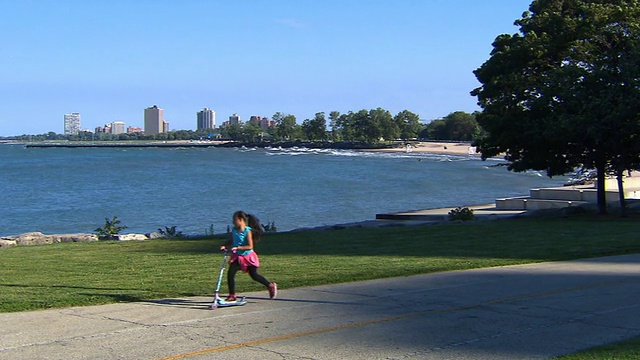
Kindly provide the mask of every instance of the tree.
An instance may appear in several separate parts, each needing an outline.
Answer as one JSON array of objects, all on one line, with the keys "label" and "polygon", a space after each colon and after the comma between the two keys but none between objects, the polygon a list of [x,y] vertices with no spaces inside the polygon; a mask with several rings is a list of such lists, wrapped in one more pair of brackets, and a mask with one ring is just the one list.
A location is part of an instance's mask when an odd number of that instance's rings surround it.
[{"label": "tree", "polygon": [[329,114],[330,123],[331,131],[331,141],[337,141],[341,140],[340,133],[339,118],[340,120],[340,112],[336,111],[331,111]]},{"label": "tree", "polygon": [[354,113],[350,111],[349,113],[340,115],[336,121],[336,127],[339,137],[344,141],[355,141],[356,138],[354,122]]},{"label": "tree", "polygon": [[370,110],[369,112],[370,122],[372,129],[377,128],[375,133],[371,134],[378,137],[368,140],[371,142],[375,142],[381,138],[390,141],[400,138],[400,129],[398,125],[394,120],[392,114],[388,111],[379,107],[379,108]]},{"label": "tree", "polygon": [[241,125],[239,124],[230,124],[226,129],[226,131],[228,138],[234,141],[238,141],[243,140],[243,129]]},{"label": "tree", "polygon": [[326,138],[326,121],[324,112],[316,113],[314,119],[309,120],[309,119],[304,120],[302,126],[302,130],[308,140],[315,141],[324,141]]},{"label": "tree", "polygon": [[420,133],[424,128],[424,125],[420,123],[420,119],[418,115],[411,112],[407,110],[403,110],[394,117],[394,121],[397,125],[400,131],[400,138],[405,140],[417,138]]},{"label": "tree", "polygon": [[275,136],[277,140],[291,140],[295,138],[296,134],[296,117],[293,115],[286,115],[279,113],[274,114],[273,118],[276,122]]},{"label": "tree", "polygon": [[[638,167],[640,126],[640,71],[640,3],[636,0],[536,0],[516,23],[520,33],[499,35],[494,42],[490,59],[474,72],[482,86],[472,91],[482,109],[477,120],[487,133],[476,143],[484,159],[504,152],[512,170],[519,171],[529,169],[546,170],[549,176],[564,174],[579,166],[596,169],[598,181],[598,205],[601,213],[606,213],[605,178],[607,173],[621,174],[625,171]],[[622,196],[621,206],[624,211],[624,201]]]},{"label": "tree", "polygon": [[480,134],[480,127],[474,115],[461,111],[457,111],[448,115],[444,118],[445,126],[445,130],[449,140],[464,141],[472,141]]},{"label": "tree", "polygon": [[430,122],[422,133],[424,135],[421,137],[431,140],[449,140],[447,132],[446,123],[444,119],[437,119]]},{"label": "tree", "polygon": [[422,133],[427,138],[433,140],[471,141],[477,139],[481,131],[480,127],[476,119],[476,115],[467,113],[462,111],[457,111],[452,113],[451,113],[442,119],[432,120],[426,127],[426,131]]},{"label": "tree", "polygon": [[257,141],[261,137],[262,131],[262,129],[256,124],[251,122],[247,122],[242,128],[242,135],[241,137],[243,141],[249,142],[253,142]]}]

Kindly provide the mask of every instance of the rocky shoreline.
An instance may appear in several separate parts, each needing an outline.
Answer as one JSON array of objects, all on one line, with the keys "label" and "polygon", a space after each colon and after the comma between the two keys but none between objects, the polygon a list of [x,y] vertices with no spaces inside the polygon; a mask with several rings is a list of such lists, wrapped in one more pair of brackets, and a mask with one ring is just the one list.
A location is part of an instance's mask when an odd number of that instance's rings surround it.
[{"label": "rocky shoreline", "polygon": [[[18,235],[1,237],[0,238],[0,249],[15,246],[23,246],[40,245],[61,243],[80,242],[93,242],[101,240],[96,234],[87,234],[83,233],[71,234],[44,234],[40,232],[31,232]],[[117,235],[114,240],[123,241],[142,241],[162,237],[157,233],[152,233],[148,234],[127,234]]]},{"label": "rocky shoreline", "polygon": [[279,141],[275,142],[269,141],[248,142],[226,141],[184,141],[158,141],[96,142],[81,141],[69,142],[57,142],[25,143],[24,146],[28,148],[148,148],[152,147],[167,148],[177,148],[181,147],[204,148],[208,147],[231,148],[247,147],[264,148],[272,147],[291,148],[297,147],[301,148],[318,149],[359,150],[384,149],[391,149],[404,146],[404,143],[390,144],[377,144],[365,142],[332,142],[326,141],[322,142],[306,141]]}]

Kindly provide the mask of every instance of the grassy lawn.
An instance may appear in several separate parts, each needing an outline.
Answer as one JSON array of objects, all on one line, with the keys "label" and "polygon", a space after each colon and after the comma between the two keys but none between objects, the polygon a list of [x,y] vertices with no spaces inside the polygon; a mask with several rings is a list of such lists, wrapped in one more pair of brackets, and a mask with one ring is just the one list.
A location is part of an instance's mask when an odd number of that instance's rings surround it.
[{"label": "grassy lawn", "polygon": [[[349,229],[270,234],[256,247],[262,262],[261,273],[281,288],[334,283],[453,270],[547,261],[593,257],[640,252],[640,241],[636,240],[640,227],[638,220],[581,215],[563,219],[535,218],[449,224],[419,227],[391,227],[375,229]],[[137,300],[212,294],[222,255],[216,251],[223,239],[217,238],[194,240],[157,240],[141,242],[113,242],[73,243],[11,248],[0,250],[0,312],[18,311]],[[239,291],[261,290],[261,285],[252,282],[247,275],[237,277]]]},{"label": "grassy lawn", "polygon": [[636,337],[631,339],[587,350],[571,355],[564,356],[556,358],[558,360],[635,360],[640,359],[640,337]]}]

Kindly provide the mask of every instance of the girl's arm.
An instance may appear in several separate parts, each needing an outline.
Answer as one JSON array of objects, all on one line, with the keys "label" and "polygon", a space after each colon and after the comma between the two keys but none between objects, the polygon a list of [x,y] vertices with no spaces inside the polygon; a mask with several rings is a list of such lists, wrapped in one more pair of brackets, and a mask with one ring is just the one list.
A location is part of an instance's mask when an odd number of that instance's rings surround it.
[{"label": "girl's arm", "polygon": [[253,238],[252,233],[253,232],[249,231],[247,233],[247,245],[239,246],[231,249],[234,250],[253,250]]}]

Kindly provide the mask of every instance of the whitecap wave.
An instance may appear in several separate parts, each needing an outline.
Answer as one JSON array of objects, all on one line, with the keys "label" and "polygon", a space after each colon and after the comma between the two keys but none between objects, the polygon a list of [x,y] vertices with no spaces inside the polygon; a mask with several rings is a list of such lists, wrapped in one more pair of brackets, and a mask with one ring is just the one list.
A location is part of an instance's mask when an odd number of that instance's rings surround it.
[{"label": "whitecap wave", "polygon": [[283,156],[322,155],[340,157],[374,158],[393,159],[412,159],[420,161],[437,161],[450,162],[480,160],[476,157],[471,157],[463,155],[436,154],[424,153],[387,152],[377,152],[356,150],[344,149],[320,149],[300,147],[285,148],[279,147],[265,147],[265,154],[269,156]]}]

